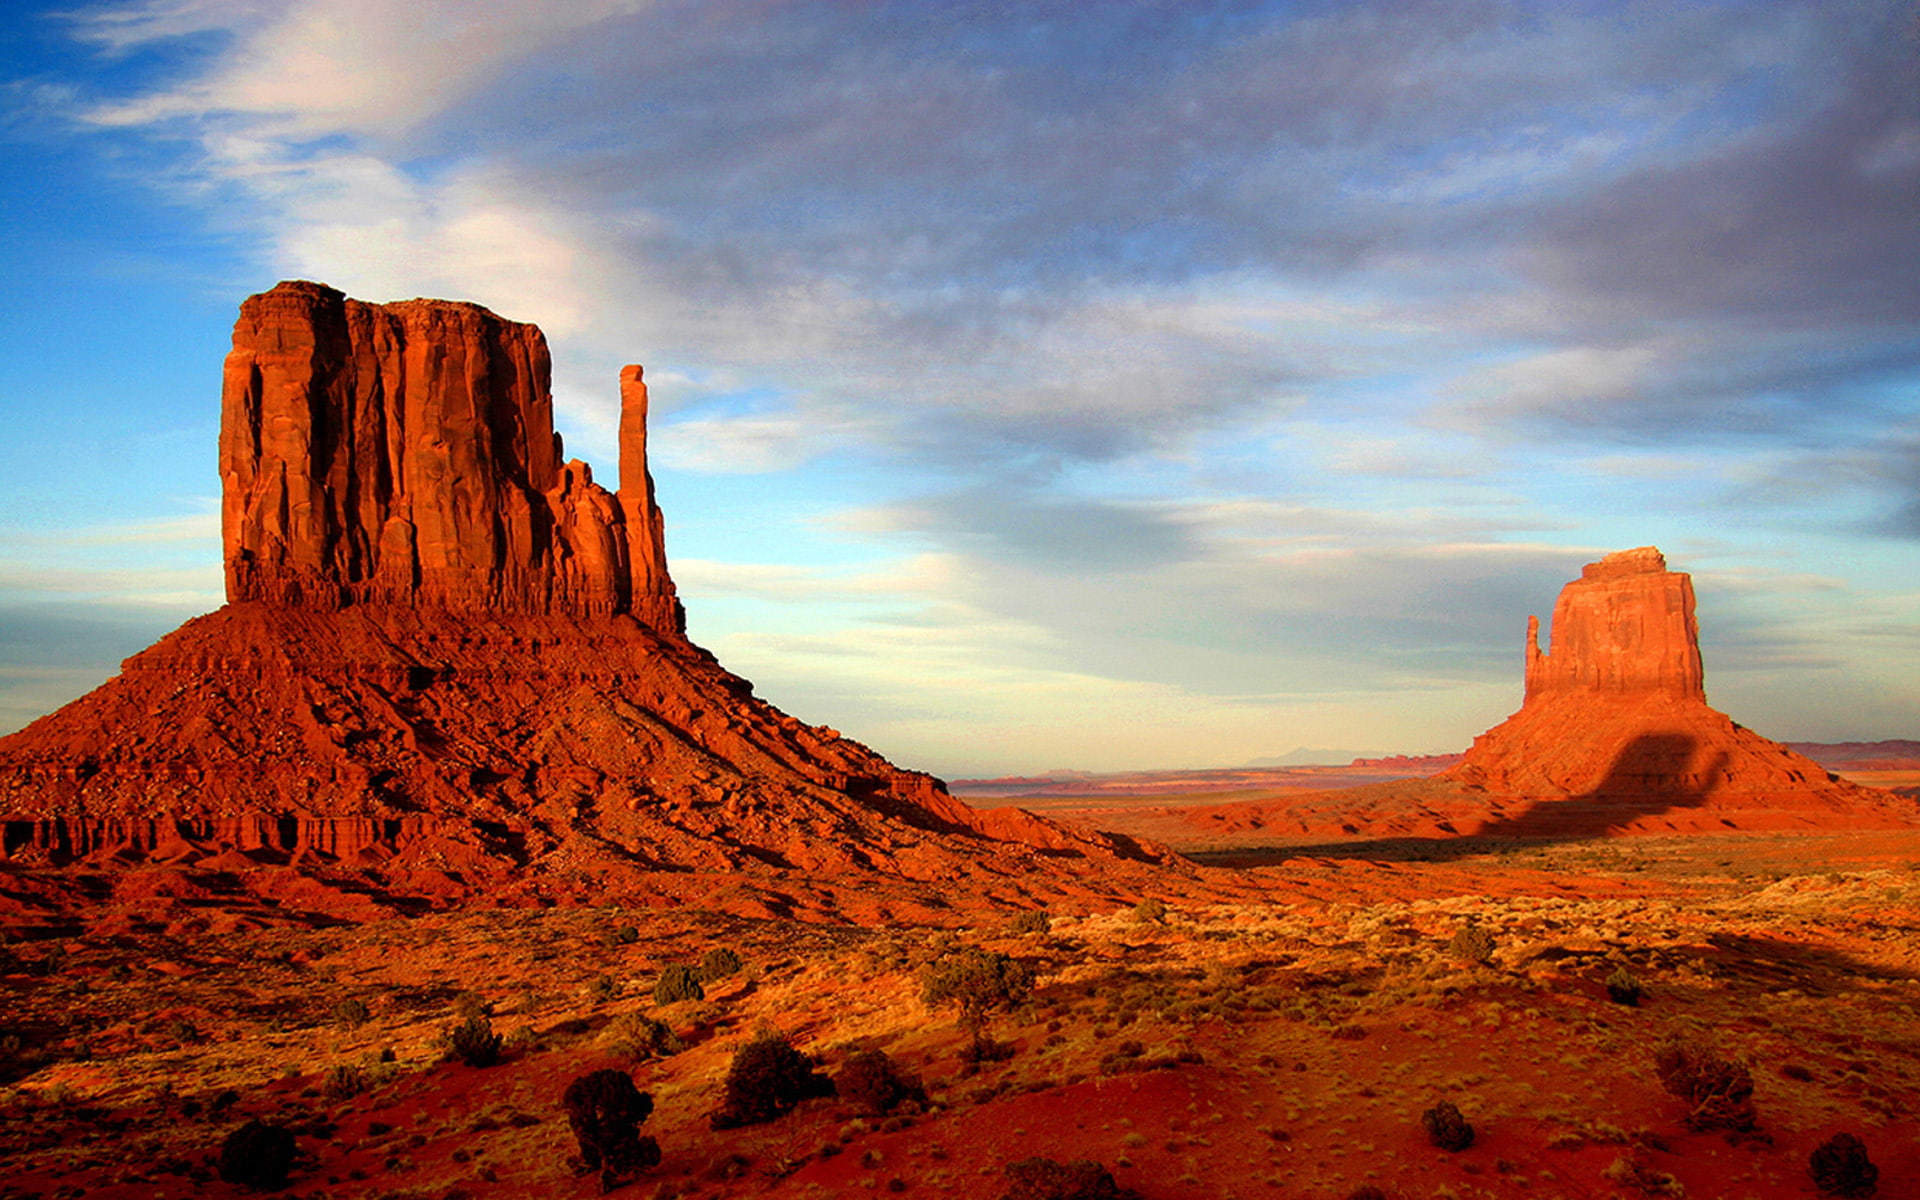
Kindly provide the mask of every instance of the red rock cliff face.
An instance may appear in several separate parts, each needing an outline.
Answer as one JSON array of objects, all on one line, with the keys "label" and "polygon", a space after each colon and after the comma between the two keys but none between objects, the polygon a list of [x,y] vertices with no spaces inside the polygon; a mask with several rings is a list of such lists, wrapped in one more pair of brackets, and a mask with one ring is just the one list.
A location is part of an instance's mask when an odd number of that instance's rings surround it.
[{"label": "red rock cliff face", "polygon": [[1652,546],[1612,554],[1584,568],[1582,578],[1564,587],[1553,610],[1550,653],[1539,651],[1537,618],[1528,618],[1526,701],[1563,693],[1655,694],[1704,700],[1703,669],[1699,651],[1694,592],[1688,575],[1667,570],[1664,556]]},{"label": "red rock cliff face", "polygon": [[320,609],[375,602],[519,613],[633,614],[662,632],[680,633],[684,624],[664,558],[662,524],[645,461],[646,390],[638,366],[622,372],[621,489],[616,495],[596,485],[586,463],[564,460],[553,426],[548,350],[540,330],[466,303],[418,300],[381,305],[352,300],[323,285],[290,281],[244,302],[225,366],[219,456],[228,598]]},{"label": "red rock cliff face", "polygon": [[847,900],[942,907],[961,897],[1062,895],[1083,890],[1073,863],[1093,861],[1103,878],[1146,850],[1013,812],[975,813],[929,775],[899,769],[863,745],[780,712],[685,637],[646,461],[647,390],[639,366],[621,372],[620,490],[599,488],[585,463],[563,461],[552,427],[547,351],[540,332],[469,304],[422,300],[366,305],[316,283],[286,283],[244,302],[226,367],[220,452],[229,601],[128,660],[116,679],[0,741],[0,861],[31,869],[156,863],[224,872],[268,865],[365,873],[394,887],[644,899],[783,913],[796,904],[844,913]]},{"label": "red rock cliff face", "polygon": [[1645,547],[1608,555],[1564,587],[1555,605],[1549,653],[1539,651],[1537,618],[1528,618],[1525,700],[1519,713],[1477,738],[1460,764],[1439,776],[1491,794],[1522,797],[1577,797],[1608,802],[1631,801],[1698,809],[1733,805],[1822,809],[1855,804],[1863,790],[1831,779],[1817,764],[1738,725],[1706,703],[1692,583],[1686,574],[1670,571],[1658,549]]}]

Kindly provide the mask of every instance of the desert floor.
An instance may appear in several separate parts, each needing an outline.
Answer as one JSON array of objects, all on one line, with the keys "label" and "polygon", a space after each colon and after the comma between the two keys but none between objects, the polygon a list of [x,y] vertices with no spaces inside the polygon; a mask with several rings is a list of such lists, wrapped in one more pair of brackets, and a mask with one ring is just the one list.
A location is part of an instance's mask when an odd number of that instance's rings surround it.
[{"label": "desert floor", "polygon": [[[1201,879],[1234,876],[1247,899],[1169,901],[1163,919],[1108,902],[1052,912],[1046,930],[1018,932],[1005,911],[927,927],[875,928],[743,919],[694,910],[575,907],[443,911],[356,924],[266,906],[247,911],[102,876],[85,919],[48,917],[29,872],[0,871],[8,944],[1,950],[0,1197],[146,1197],[245,1195],[214,1175],[221,1140],[250,1117],[290,1125],[299,1146],[288,1197],[597,1196],[601,1181],[570,1169],[574,1143],[558,1099],[569,1080],[600,1066],[625,1068],[651,1097],[662,1162],[621,1189],[636,1196],[1002,1196],[1008,1163],[1032,1156],[1097,1160],[1144,1197],[1345,1197],[1370,1184],[1391,1197],[1812,1197],[1808,1154],[1835,1131],[1857,1133],[1880,1168],[1881,1197],[1920,1197],[1920,832],[1625,839],[1551,844],[1211,848]],[[775,1122],[717,1133],[708,1124],[733,1052],[763,1028],[782,1031],[833,1075],[855,1048],[879,1048],[926,1083],[925,1110],[864,1116],[843,1099],[813,1099]],[[1009,954],[1035,973],[1031,1000],[988,1025],[1012,1056],[974,1064],[955,1011],[923,1002],[921,970],[966,945]],[[1757,1132],[1694,1131],[1655,1075],[1655,1051],[1677,1039],[1751,1068]],[[745,964],[698,999],[655,1004],[655,979],[722,946]],[[481,1011],[506,1041],[504,1061],[484,1069],[448,1059],[442,1036],[461,1014]],[[1451,1154],[1429,1143],[1419,1115],[1444,1098],[1477,1129],[1471,1148]],[[685,1046],[661,1058],[632,1045],[637,1014],[665,1021]],[[1623,969],[1644,991],[1637,1007],[1612,1002],[1604,982]],[[1469,925],[1487,933],[1484,961],[1455,938]]]}]

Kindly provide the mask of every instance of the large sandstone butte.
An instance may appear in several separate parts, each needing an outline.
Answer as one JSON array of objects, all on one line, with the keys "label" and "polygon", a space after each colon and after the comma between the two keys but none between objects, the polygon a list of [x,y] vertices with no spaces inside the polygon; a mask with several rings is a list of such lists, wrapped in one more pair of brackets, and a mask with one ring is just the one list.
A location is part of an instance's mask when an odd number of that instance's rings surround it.
[{"label": "large sandstone butte", "polygon": [[126,661],[116,679],[0,742],[0,856],[18,866],[166,864],[201,871],[291,865],[307,880],[377,877],[421,891],[615,895],[782,912],[795,905],[846,912],[883,903],[882,877],[937,905],[968,894],[1012,901],[1062,890],[1076,860],[1114,868],[1138,847],[1062,828],[1013,809],[976,813],[928,775],[898,769],[862,745],[779,712],[685,637],[645,458],[647,395],[639,366],[621,372],[620,490],[608,493],[581,461],[564,461],[552,423],[548,354],[542,333],[471,304],[424,300],[369,305],[315,283],[288,282],[244,302],[225,369],[220,455],[228,602]]},{"label": "large sandstone butte", "polygon": [[1811,760],[1732,721],[1707,703],[1691,578],[1668,569],[1663,555],[1651,546],[1608,554],[1563,588],[1553,612],[1549,649],[1542,652],[1538,617],[1528,617],[1525,653],[1525,693],[1520,711],[1477,738],[1460,762],[1430,779],[1193,811],[1193,822],[1216,831],[1304,837],[1461,835],[1574,837],[1606,834],[1896,827],[1920,823],[1920,807],[1910,799],[1841,779]]}]

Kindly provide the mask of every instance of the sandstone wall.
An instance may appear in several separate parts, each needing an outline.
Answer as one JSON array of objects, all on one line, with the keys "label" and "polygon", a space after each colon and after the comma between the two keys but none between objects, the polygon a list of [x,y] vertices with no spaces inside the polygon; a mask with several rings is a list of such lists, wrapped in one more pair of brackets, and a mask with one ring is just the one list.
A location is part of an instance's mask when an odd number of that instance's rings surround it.
[{"label": "sandstone wall", "polygon": [[223,484],[223,537],[228,598],[323,609],[370,602],[528,613],[634,614],[663,632],[681,633],[683,621],[664,559],[662,524],[645,466],[646,391],[637,366],[622,372],[621,490],[618,496],[595,484],[586,463],[566,460],[553,428],[549,354],[541,331],[469,303],[417,300],[380,305],[351,300],[325,285],[289,281],[244,302],[225,364],[219,461]]}]

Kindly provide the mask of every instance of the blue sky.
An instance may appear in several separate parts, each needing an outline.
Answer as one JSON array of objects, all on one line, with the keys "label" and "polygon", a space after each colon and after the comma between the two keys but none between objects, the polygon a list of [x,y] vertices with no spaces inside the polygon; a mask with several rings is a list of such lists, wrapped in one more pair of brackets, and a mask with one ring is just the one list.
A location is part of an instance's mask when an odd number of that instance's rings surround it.
[{"label": "blue sky", "polygon": [[239,300],[284,278],[318,278],[363,299],[469,298],[546,329],[568,448],[611,474],[619,365],[647,364],[669,552],[695,637],[792,713],[851,732],[904,764],[948,774],[1231,765],[1304,747],[1411,752],[1453,750],[1518,707],[1523,626],[1587,560],[1650,542],[1697,580],[1711,700],[1763,734],[1792,740],[1920,736],[1920,25],[1897,3],[845,4],[323,0],[17,5],[0,55],[0,728],[14,728],[107,678],[121,658],[221,599],[214,453],[220,362]]}]

